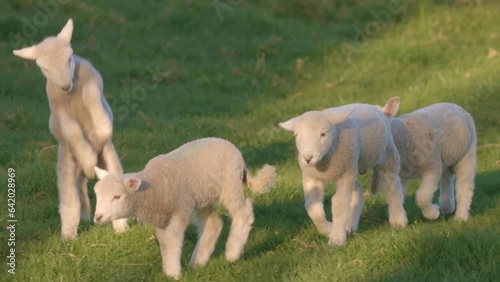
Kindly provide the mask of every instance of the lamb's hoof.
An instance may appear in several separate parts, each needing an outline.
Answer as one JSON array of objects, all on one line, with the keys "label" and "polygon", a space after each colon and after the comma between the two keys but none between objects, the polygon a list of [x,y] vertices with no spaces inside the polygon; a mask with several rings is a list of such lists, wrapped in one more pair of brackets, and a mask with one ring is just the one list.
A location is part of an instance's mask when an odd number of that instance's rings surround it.
[{"label": "lamb's hoof", "polygon": [[441,203],[441,211],[444,215],[448,215],[453,214],[453,213],[455,210],[455,204],[453,203]]},{"label": "lamb's hoof", "polygon": [[408,222],[408,220],[405,212],[397,216],[391,216],[389,220],[390,225],[392,226],[399,227],[403,228],[407,226]]},{"label": "lamb's hoof", "polygon": [[467,214],[462,214],[456,213],[454,218],[456,222],[457,221],[460,222],[464,222],[468,220],[469,215]]},{"label": "lamb's hoof", "polygon": [[331,222],[327,222],[322,225],[323,226],[318,227],[318,230],[320,234],[324,236],[328,236],[330,234],[332,226],[332,224]]},{"label": "lamb's hoof", "polygon": [[330,234],[328,244],[332,246],[341,246],[345,244],[346,242],[346,233],[344,232],[345,233],[335,234]]},{"label": "lamb's hoof", "polygon": [[77,232],[75,231],[68,232],[62,231],[61,235],[63,240],[76,240],[77,238]]},{"label": "lamb's hoof", "polygon": [[113,227],[116,233],[119,234],[124,232],[129,229],[129,227],[127,219],[117,219],[112,222]]},{"label": "lamb's hoof", "polygon": [[226,252],[225,257],[228,262],[232,263],[237,261],[241,257],[241,253],[237,252]]},{"label": "lamb's hoof", "polygon": [[440,212],[438,206],[434,204],[431,204],[430,206],[424,209],[422,209],[422,212],[425,218],[429,220],[434,220],[438,218],[440,214]]}]

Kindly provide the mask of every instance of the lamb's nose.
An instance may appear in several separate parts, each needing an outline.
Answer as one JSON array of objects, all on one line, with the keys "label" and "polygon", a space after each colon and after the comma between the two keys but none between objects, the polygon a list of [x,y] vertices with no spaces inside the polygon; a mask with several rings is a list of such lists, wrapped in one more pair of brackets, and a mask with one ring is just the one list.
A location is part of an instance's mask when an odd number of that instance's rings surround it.
[{"label": "lamb's nose", "polygon": [[94,223],[99,223],[102,218],[102,215],[95,215],[94,221],[96,222]]},{"label": "lamb's nose", "polygon": [[309,164],[311,160],[313,157],[308,155],[309,156],[304,156],[304,160]]}]

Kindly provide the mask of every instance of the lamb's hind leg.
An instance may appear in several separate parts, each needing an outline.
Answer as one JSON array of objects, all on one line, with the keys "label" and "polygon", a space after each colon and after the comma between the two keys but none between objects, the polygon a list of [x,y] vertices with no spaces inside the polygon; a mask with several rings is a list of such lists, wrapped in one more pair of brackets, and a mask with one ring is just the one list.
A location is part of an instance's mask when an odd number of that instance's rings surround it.
[{"label": "lamb's hind leg", "polygon": [[247,242],[252,225],[254,221],[254,217],[252,203],[249,199],[245,199],[242,194],[242,199],[240,200],[232,199],[235,201],[229,202],[224,202],[224,205],[227,209],[232,219],[229,236],[226,243],[225,256],[227,261],[233,262],[239,259],[243,251],[244,246]]},{"label": "lamb's hind leg", "polygon": [[363,209],[364,199],[363,189],[359,181],[356,181],[353,193],[351,199],[349,207],[349,211],[347,215],[346,224],[346,230],[348,233],[357,231],[362,210]]},{"label": "lamb's hind leg", "polygon": [[223,226],[223,222],[217,213],[213,206],[209,206],[195,212],[195,216],[198,229],[198,240],[190,262],[190,266],[204,266],[208,261],[215,248],[218,239]]},{"label": "lamb's hind leg", "polygon": [[[99,165],[103,166],[107,170],[112,173],[116,173],[120,174],[123,173],[123,170],[115,149],[112,142],[110,141],[106,144],[105,144],[99,157],[100,164],[102,162],[104,163]],[[125,231],[129,228],[127,219],[126,218],[122,219],[113,220],[112,224],[114,229],[116,233],[121,233]]]},{"label": "lamb's hind leg", "polygon": [[327,220],[325,214],[323,202],[324,200],[324,183],[321,181],[303,176],[303,186],[305,201],[305,207],[309,216],[315,225],[321,235],[329,235],[331,229],[332,223]]},{"label": "lamb's hind leg", "polygon": [[157,228],[156,233],[160,246],[163,270],[166,275],[175,279],[179,279],[181,272],[181,254],[184,237],[184,233],[188,225],[191,214],[184,214],[182,215],[174,215],[170,221],[166,228]]},{"label": "lamb's hind leg", "polygon": [[455,210],[455,197],[454,193],[455,187],[454,189],[455,176],[453,171],[449,168],[445,168],[441,177],[440,186],[440,190],[439,205],[443,214],[447,215],[452,214]]},{"label": "lamb's hind leg", "polygon": [[79,168],[69,149],[59,143],[58,152],[57,177],[59,196],[59,211],[61,219],[61,232],[63,239],[76,239],[77,235],[77,231],[80,220],[81,205],[77,180],[79,173]]},{"label": "lamb's hind leg", "polygon": [[442,167],[437,165],[423,173],[421,183],[416,193],[416,201],[417,205],[421,210],[425,218],[432,220],[437,219],[440,213],[438,205],[432,203],[432,199],[438,187],[438,184],[442,174]]},{"label": "lamb's hind leg", "polygon": [[472,200],[474,189],[474,181],[476,166],[476,155],[475,146],[473,146],[465,156],[457,163],[456,170],[456,194],[457,206],[455,214],[455,220],[462,221],[466,221],[469,216],[469,211]]},{"label": "lamb's hind leg", "polygon": [[394,226],[405,227],[408,221],[406,213],[403,206],[404,200],[403,188],[401,182],[400,178],[398,174],[398,169],[391,166],[387,166],[389,167],[380,168],[379,172],[381,176],[383,184],[383,189],[386,200],[388,204],[389,210],[389,223]]},{"label": "lamb's hind leg", "polygon": [[91,215],[90,217],[91,209],[88,194],[87,178],[82,174],[84,173],[80,173],[78,180],[80,201],[81,205],[81,210],[80,215],[81,219],[86,221],[90,221]]}]

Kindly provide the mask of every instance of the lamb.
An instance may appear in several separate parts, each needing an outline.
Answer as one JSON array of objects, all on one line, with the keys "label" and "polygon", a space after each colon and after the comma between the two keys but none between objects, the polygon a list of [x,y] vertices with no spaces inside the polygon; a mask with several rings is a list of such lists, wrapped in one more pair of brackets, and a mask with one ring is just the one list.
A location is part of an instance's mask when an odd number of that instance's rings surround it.
[{"label": "lamb", "polygon": [[[35,60],[47,80],[46,91],[51,112],[49,122],[50,131],[58,142],[57,181],[60,201],[59,210],[61,221],[61,234],[64,239],[76,239],[80,218],[90,221],[90,205],[87,188],[87,179],[95,177],[94,167],[98,164],[115,173],[122,173],[122,168],[112,141],[113,123],[112,111],[103,94],[103,82],[100,74],[89,61],[74,54],[70,44],[73,31],[73,22],[70,18],[60,33],[56,36],[46,38],[39,44],[13,51],[15,55],[28,60]],[[121,232],[129,228],[126,219],[120,219],[113,222],[113,226],[117,232]]]},{"label": "lamb", "polygon": [[[456,187],[456,206],[455,219],[459,221],[466,221],[469,217],[469,211],[473,195],[476,164],[476,145],[477,139],[475,126],[473,118],[468,112],[456,104],[448,103],[438,103],[395,118],[398,109],[387,105],[380,109],[390,118],[392,134],[401,159],[400,177],[404,190],[410,179],[422,178],[421,183],[416,193],[416,201],[425,218],[433,220],[438,218],[441,210],[444,215],[452,214],[455,210],[455,185]],[[375,172],[372,181],[372,194],[378,190],[378,176]],[[433,196],[439,185],[440,189],[439,206],[432,203]],[[388,103],[399,99],[395,97],[390,99]]]},{"label": "lamb", "polygon": [[[407,217],[403,205],[403,193],[398,174],[400,159],[392,138],[388,120],[375,106],[366,104],[352,104],[318,111],[310,111],[279,124],[283,129],[294,132],[298,154],[298,160],[302,173],[302,180],[305,199],[305,207],[310,217],[320,233],[329,237],[329,245],[343,245],[346,241],[346,232],[356,231],[364,202],[363,195],[363,190],[358,180],[358,175],[363,174],[371,169],[377,169],[382,176],[384,183],[384,190],[389,208],[389,221],[391,225],[403,227],[407,225]],[[324,181],[332,181],[337,183],[337,191],[332,198],[332,222],[327,221],[323,207],[324,189]]]},{"label": "lamb", "polygon": [[96,196],[96,209],[94,221],[98,224],[103,224],[115,219],[133,217],[140,221],[154,225],[156,229],[156,235],[160,245],[164,274],[176,279],[180,277],[181,267],[180,259],[184,233],[194,212],[198,231],[198,240],[190,262],[190,266],[205,266],[214,249],[222,228],[223,223],[214,206],[219,201],[226,208],[232,219],[230,233],[226,244],[225,257],[230,263],[239,259],[249,235],[254,218],[252,202],[244,196],[243,183],[247,183],[251,191],[258,194],[268,192],[275,183],[276,175],[275,167],[266,164],[255,176],[249,174],[240,151],[231,143],[225,140],[216,138],[204,138],[187,143],[167,154],[158,156],[149,161],[143,170],[135,173],[121,174],[111,173],[96,167],[96,173],[99,179],[94,188]]}]

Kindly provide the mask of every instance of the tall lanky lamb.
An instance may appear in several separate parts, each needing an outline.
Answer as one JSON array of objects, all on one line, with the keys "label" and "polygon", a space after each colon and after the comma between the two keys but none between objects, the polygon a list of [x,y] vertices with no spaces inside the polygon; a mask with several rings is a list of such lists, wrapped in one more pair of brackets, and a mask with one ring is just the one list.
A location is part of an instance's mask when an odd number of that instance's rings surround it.
[{"label": "tall lanky lamb", "polygon": [[[59,209],[62,225],[61,232],[63,238],[76,238],[80,218],[90,220],[90,205],[87,190],[87,179],[95,177],[94,167],[98,164],[115,173],[122,173],[122,168],[112,143],[113,119],[112,112],[103,94],[103,84],[101,76],[89,61],[74,54],[70,44],[73,31],[73,22],[70,18],[67,23],[58,35],[46,38],[39,44],[13,51],[15,55],[28,60],[35,60],[47,80],[46,91],[51,112],[49,122],[50,131],[59,143],[58,152],[57,173],[60,205]],[[122,232],[128,228],[126,219],[120,219],[113,222],[113,226],[117,232]]]}]

